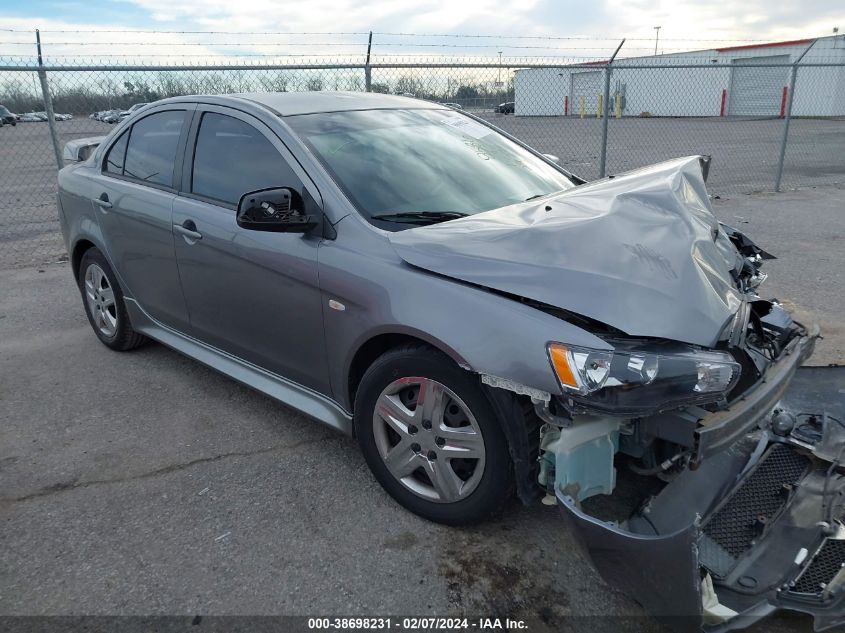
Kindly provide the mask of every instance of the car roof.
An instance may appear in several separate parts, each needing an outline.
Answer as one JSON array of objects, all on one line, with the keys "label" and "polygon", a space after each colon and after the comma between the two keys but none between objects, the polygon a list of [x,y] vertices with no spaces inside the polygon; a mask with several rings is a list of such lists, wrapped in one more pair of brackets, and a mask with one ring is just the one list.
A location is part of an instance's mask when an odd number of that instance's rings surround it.
[{"label": "car roof", "polygon": [[245,93],[226,95],[176,97],[171,101],[183,101],[221,103],[230,103],[238,101],[250,101],[261,105],[281,116],[356,110],[391,109],[448,109],[444,106],[429,101],[401,96],[377,93],[334,91],[316,91],[314,92],[287,92]]}]

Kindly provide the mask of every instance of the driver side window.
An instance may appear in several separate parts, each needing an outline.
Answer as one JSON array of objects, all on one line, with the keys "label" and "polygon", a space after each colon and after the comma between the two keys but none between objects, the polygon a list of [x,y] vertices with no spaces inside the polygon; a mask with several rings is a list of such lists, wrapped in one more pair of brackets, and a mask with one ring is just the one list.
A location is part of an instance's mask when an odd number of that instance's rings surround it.
[{"label": "driver side window", "polygon": [[261,189],[295,186],[299,180],[277,149],[259,130],[240,119],[207,111],[202,117],[195,146],[192,170],[191,193],[231,205],[237,205],[243,194]]}]

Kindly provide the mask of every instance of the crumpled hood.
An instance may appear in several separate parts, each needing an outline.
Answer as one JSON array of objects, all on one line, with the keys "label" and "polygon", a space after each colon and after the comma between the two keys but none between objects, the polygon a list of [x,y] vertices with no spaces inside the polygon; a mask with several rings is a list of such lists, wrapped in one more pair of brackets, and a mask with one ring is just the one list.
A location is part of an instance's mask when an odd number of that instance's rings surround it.
[{"label": "crumpled hood", "polygon": [[391,233],[388,240],[406,263],[446,276],[540,302],[598,320],[633,336],[657,337],[712,347],[741,302],[741,295],[730,274],[739,256],[711,211],[698,156],[669,161],[568,190],[551,199],[498,209],[447,222]]}]

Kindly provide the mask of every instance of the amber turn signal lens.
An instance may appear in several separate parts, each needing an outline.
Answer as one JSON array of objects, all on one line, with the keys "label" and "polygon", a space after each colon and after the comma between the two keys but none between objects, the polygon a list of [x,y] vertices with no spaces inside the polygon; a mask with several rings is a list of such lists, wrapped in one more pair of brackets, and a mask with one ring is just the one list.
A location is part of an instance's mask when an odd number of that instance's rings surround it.
[{"label": "amber turn signal lens", "polygon": [[549,354],[552,365],[561,384],[577,389],[579,386],[574,375],[569,363],[568,352],[567,348],[560,344],[554,343],[549,345]]}]

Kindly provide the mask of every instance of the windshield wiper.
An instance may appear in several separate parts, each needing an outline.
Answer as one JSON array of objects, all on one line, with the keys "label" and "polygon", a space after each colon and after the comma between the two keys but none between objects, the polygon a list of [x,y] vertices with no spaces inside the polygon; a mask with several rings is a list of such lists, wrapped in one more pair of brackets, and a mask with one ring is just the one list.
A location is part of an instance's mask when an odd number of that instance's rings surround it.
[{"label": "windshield wiper", "polygon": [[524,200],[525,202],[529,201],[546,196],[547,194],[536,194],[529,197]]},{"label": "windshield wiper", "polygon": [[417,224],[432,224],[460,218],[468,216],[464,213],[448,211],[432,211],[428,212],[406,212],[379,214],[371,216],[372,219],[390,222]]}]

